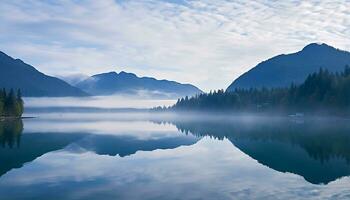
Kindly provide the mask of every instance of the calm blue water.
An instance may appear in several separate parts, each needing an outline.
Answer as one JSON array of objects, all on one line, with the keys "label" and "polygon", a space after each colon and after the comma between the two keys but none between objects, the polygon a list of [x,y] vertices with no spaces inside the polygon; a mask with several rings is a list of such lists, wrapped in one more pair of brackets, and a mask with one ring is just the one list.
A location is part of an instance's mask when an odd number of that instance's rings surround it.
[{"label": "calm blue water", "polygon": [[350,124],[348,120],[325,119],[301,119],[254,117],[231,117],[225,120],[221,118],[177,116],[160,116],[144,113],[95,113],[91,112],[83,113],[28,113],[38,118],[9,122],[0,122],[0,199],[161,199],[343,199],[350,199]]}]

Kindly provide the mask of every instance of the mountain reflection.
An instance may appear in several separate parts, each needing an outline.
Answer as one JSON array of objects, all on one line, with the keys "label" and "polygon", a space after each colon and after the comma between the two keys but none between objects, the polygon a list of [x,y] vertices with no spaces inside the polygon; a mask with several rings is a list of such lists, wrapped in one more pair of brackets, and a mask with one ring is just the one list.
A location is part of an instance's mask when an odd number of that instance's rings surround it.
[{"label": "mountain reflection", "polygon": [[23,124],[22,120],[17,120],[13,121],[0,121],[0,141],[1,145],[0,150],[0,177],[12,169],[16,168],[20,168],[26,163],[30,162],[43,155],[50,152],[64,149],[66,151],[88,151],[93,152],[99,155],[105,155],[114,156],[118,155],[122,157],[134,154],[138,151],[151,151],[159,149],[171,149],[179,147],[179,146],[195,144],[200,138],[194,136],[190,137],[179,134],[175,130],[172,134],[167,132],[156,134],[156,137],[149,137],[139,138],[135,136],[128,135],[128,133],[120,135],[98,134],[79,132],[75,133],[69,132],[40,132],[22,133],[23,129]]},{"label": "mountain reflection", "polygon": [[10,170],[14,168],[18,168],[22,167],[25,163],[30,162],[39,157],[49,152],[61,149],[65,147],[69,144],[82,138],[83,134],[72,134],[36,133],[22,134],[23,129],[23,125],[22,120],[17,120],[15,121],[4,121],[0,122],[0,141],[2,145],[0,148],[0,176],[1,176]]},{"label": "mountain reflection", "polygon": [[80,141],[76,143],[79,147],[91,151],[95,152],[96,154],[114,156],[118,155],[122,157],[134,154],[138,151],[151,151],[159,149],[172,149],[176,148],[180,146],[186,146],[195,144],[199,139],[199,138],[193,136],[191,137],[183,136],[176,134],[178,135],[156,138],[152,138],[140,139],[136,137],[132,136],[124,135],[120,136],[106,135],[90,135],[86,137]]},{"label": "mountain reflection", "polygon": [[289,172],[300,175],[309,182],[315,184],[328,183],[341,177],[350,175],[350,124],[344,120],[308,120],[300,122],[292,121],[289,119],[257,119],[234,119],[225,121],[223,120],[208,120],[204,121],[198,120],[179,120],[171,122],[182,132],[187,134],[190,133],[197,136],[209,136],[221,140],[226,138],[239,149],[260,163],[280,172]]}]

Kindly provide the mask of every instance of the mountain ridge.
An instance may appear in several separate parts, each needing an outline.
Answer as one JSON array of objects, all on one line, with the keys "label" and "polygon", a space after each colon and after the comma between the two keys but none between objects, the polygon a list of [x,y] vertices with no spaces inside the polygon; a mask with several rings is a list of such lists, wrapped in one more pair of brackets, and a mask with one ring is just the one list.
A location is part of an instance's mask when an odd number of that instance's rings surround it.
[{"label": "mountain ridge", "polygon": [[288,86],[292,83],[298,84],[305,80],[306,77],[310,74],[316,72],[321,68],[326,69],[332,72],[342,71],[346,65],[350,64],[350,52],[344,51],[323,43],[310,43],[301,50],[297,52],[288,54],[281,54],[273,57],[261,62],[251,69],[243,74],[233,81],[227,89],[227,91],[232,91],[237,88],[244,88],[279,87],[283,87]]},{"label": "mountain ridge", "polygon": [[174,96],[178,97],[183,96],[191,96],[195,94],[202,93],[200,89],[190,84],[184,84],[174,81],[163,79],[160,80],[152,77],[140,77],[133,73],[122,71],[118,73],[113,71],[97,74],[96,74],[76,84],[75,86],[89,93],[96,95],[102,95],[125,94],[129,94],[133,95],[139,92],[145,92],[151,95],[160,96]]},{"label": "mountain ridge", "polygon": [[54,97],[77,96],[89,96],[86,92],[81,91],[81,90],[70,85],[64,81],[60,79],[55,77],[49,76],[41,72],[31,65],[27,64],[23,60],[19,59],[15,59],[0,50],[0,88],[11,89],[20,89],[23,95],[23,96],[32,97],[50,96]]}]

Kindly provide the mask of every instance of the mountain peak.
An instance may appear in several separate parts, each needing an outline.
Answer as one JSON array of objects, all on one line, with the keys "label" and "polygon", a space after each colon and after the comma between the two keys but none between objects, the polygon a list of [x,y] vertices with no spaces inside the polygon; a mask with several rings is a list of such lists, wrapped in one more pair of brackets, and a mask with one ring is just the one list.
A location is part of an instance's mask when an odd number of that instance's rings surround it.
[{"label": "mountain peak", "polygon": [[324,43],[311,43],[307,45],[302,49],[302,52],[309,51],[313,51],[328,50],[333,49],[331,50],[335,49],[335,48],[331,46]]},{"label": "mountain peak", "polygon": [[0,50],[0,86],[7,89],[15,88],[21,89],[24,96],[38,97],[39,96],[55,97],[74,96],[87,96],[88,94],[79,89],[72,86],[60,79],[43,74],[32,66],[19,59],[15,59]]},{"label": "mountain peak", "polygon": [[134,73],[124,72],[126,71],[122,71],[118,74],[121,75],[130,75]]},{"label": "mountain peak", "polygon": [[350,52],[345,51],[331,46],[324,43],[312,43],[305,46],[302,50],[295,53],[287,54],[276,56],[260,63],[250,70],[239,77],[228,87],[228,91],[231,91],[237,88],[253,88],[270,87],[268,88],[277,87],[288,87],[291,83],[298,84],[303,82],[309,74],[316,72],[321,68],[329,70],[331,72],[339,72],[343,70],[345,65],[350,64]]},{"label": "mountain peak", "polygon": [[118,73],[114,71],[109,71],[111,72],[102,73],[91,76],[94,77],[124,77],[122,78],[127,77],[136,77],[136,75],[132,73],[127,73],[129,72],[122,71]]},{"label": "mountain peak", "polygon": [[106,77],[115,76],[118,74],[116,72],[112,71],[110,72],[102,73],[93,75],[92,78],[101,77]]},{"label": "mountain peak", "polygon": [[119,72],[120,73],[112,72],[95,75],[91,78],[76,84],[77,87],[90,92],[94,95],[113,95],[115,94],[145,96],[161,98],[177,98],[185,96],[191,96],[197,94],[202,93],[202,91],[196,87],[192,85],[188,84],[181,84],[175,81],[159,80],[149,77],[138,77],[136,74],[123,71]]},{"label": "mountain peak", "polygon": [[114,75],[118,74],[114,71],[110,71],[110,72],[103,73],[101,74],[108,75]]},{"label": "mountain peak", "polygon": [[137,77],[136,74],[132,73],[124,72],[126,71],[121,71],[118,75],[125,78],[133,78]]}]

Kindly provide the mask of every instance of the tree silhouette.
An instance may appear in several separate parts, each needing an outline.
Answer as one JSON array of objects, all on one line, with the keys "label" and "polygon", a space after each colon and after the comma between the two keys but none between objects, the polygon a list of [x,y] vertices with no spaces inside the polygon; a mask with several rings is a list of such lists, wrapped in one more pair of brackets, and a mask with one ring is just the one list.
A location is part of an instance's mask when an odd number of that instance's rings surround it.
[{"label": "tree silhouette", "polygon": [[[345,66],[344,71],[340,73],[332,73],[327,70],[321,69],[317,72],[309,75],[303,83],[299,85],[292,84],[286,88],[258,88],[242,89],[238,88],[231,92],[225,92],[221,90],[200,94],[193,97],[187,97],[179,99],[175,105],[166,110],[183,111],[193,110],[196,111],[225,111],[229,112],[233,111],[238,112],[318,112],[345,114],[350,110],[350,66]],[[165,110],[157,108],[156,110]]]},{"label": "tree silhouette", "polygon": [[21,91],[19,90],[17,90],[17,94],[15,96],[15,93],[13,89],[9,90],[11,91],[7,93],[5,89],[2,89],[0,92],[0,117],[19,117],[23,114],[24,108],[24,103],[21,95]]}]

